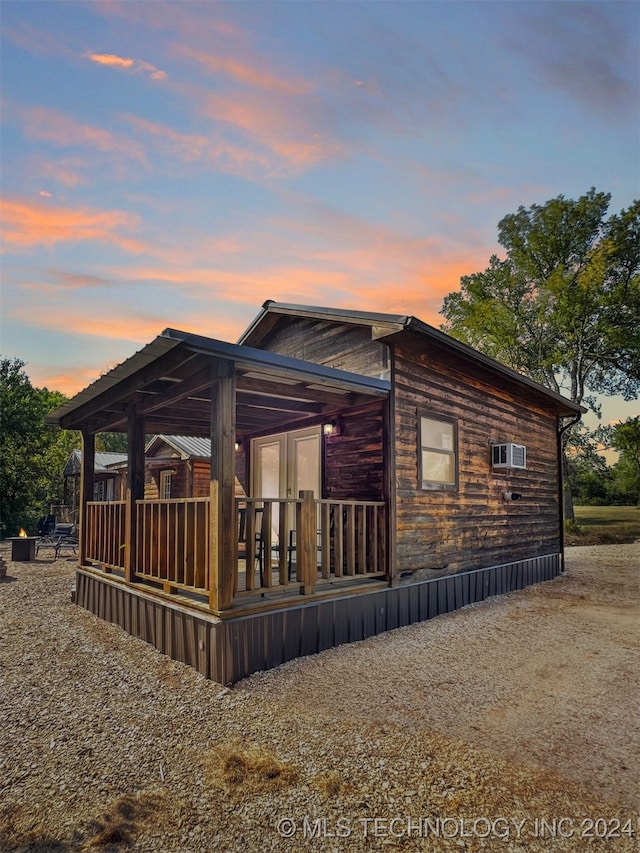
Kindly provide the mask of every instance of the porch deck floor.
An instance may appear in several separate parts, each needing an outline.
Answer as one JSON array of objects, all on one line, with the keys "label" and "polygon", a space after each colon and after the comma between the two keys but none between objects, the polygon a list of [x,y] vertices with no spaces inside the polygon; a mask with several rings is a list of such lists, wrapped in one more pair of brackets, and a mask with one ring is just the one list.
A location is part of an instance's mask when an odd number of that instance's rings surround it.
[{"label": "porch deck floor", "polygon": [[[259,573],[256,569],[255,582],[258,588],[246,591],[246,573],[242,567],[238,573],[238,589],[230,609],[223,611],[210,611],[207,593],[178,587],[170,593],[160,588],[153,581],[142,579],[133,585],[127,584],[127,588],[142,591],[208,614],[213,614],[223,620],[270,610],[290,608],[303,605],[310,602],[333,597],[341,597],[388,588],[388,580],[378,576],[359,575],[325,579],[318,573],[314,594],[305,596],[300,593],[300,582],[295,579],[295,566],[294,564],[293,580],[282,586],[278,585],[267,588],[259,586]],[[83,569],[88,569],[106,580],[112,580],[125,584],[124,571],[115,569],[105,572],[99,566],[88,564],[79,567]],[[275,567],[272,571],[272,579],[275,583],[278,579],[278,572]],[[163,580],[158,579],[157,584],[162,584]]]}]

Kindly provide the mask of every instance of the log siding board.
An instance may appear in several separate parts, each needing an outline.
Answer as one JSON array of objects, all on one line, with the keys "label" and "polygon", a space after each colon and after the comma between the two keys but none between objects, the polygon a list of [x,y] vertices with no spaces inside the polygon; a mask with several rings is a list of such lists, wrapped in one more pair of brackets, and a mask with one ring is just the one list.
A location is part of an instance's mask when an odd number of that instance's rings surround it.
[{"label": "log siding board", "polygon": [[384,408],[382,403],[377,402],[368,406],[345,412],[340,417],[340,434],[324,437],[323,491],[326,498],[336,500],[366,500],[379,501],[384,499],[384,459],[383,428]]},{"label": "log siding board", "polygon": [[[393,404],[395,409],[396,469],[396,576],[411,572],[417,579],[462,571],[497,562],[507,554],[517,560],[559,550],[557,489],[556,418],[537,408],[428,358],[397,347],[394,354]],[[419,481],[419,422],[421,416],[455,419],[458,433],[457,448],[459,481],[457,490],[421,489]],[[490,460],[490,444],[511,441],[527,445],[527,469],[493,471]],[[508,491],[522,494],[520,501],[505,502],[503,494]]]},{"label": "log siding board", "polygon": [[388,348],[385,344],[371,339],[371,329],[367,326],[354,326],[323,320],[315,320],[303,318],[287,318],[272,329],[261,343],[261,349],[366,376],[386,378],[388,374],[389,364]]}]

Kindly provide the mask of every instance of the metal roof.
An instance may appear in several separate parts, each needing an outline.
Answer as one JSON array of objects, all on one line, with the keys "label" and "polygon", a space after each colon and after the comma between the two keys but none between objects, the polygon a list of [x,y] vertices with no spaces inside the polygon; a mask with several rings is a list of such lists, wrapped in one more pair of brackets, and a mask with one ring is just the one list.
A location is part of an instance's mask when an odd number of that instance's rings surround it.
[{"label": "metal roof", "polygon": [[[95,458],[94,473],[104,473],[108,471],[110,465],[127,463],[127,453],[122,453],[96,451]],[[72,451],[65,465],[63,472],[63,476],[70,476],[74,474],[79,474],[81,470],[82,451],[78,449]]]},{"label": "metal roof", "polygon": [[179,453],[182,459],[197,457],[204,458],[210,458],[211,454],[211,439],[206,437],[190,436],[181,436],[165,435],[154,435],[149,441],[146,448],[146,452],[149,452],[153,446],[160,442],[163,442]]},{"label": "metal roof", "polygon": [[71,429],[85,428],[92,432],[126,430],[128,406],[135,405],[145,416],[148,433],[167,434],[174,428],[182,434],[205,435],[209,433],[210,409],[207,393],[217,376],[216,371],[232,365],[236,373],[238,400],[238,426],[239,430],[264,429],[292,418],[303,418],[368,398],[387,396],[391,387],[389,382],[245,346],[225,342],[173,329],[166,329],[156,339],[47,416],[47,422]]}]

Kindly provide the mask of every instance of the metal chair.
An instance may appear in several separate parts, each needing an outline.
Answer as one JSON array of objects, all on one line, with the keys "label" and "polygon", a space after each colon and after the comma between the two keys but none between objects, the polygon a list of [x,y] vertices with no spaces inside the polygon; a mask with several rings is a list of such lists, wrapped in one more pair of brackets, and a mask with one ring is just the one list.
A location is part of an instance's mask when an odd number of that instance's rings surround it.
[{"label": "metal chair", "polygon": [[40,537],[36,543],[36,557],[42,548],[52,548],[54,551],[54,556],[57,560],[62,551],[69,550],[77,555],[78,541],[75,525],[68,523],[61,523],[55,525],[52,531],[46,535]]}]

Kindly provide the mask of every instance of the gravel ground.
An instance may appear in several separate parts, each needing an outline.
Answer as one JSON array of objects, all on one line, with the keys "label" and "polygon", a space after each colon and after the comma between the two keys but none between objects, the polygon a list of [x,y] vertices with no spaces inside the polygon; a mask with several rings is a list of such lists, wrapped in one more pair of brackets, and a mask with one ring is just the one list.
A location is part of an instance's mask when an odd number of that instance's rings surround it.
[{"label": "gravel ground", "polygon": [[640,544],[567,549],[568,576],[394,632],[297,661],[224,689],[69,602],[75,567],[70,560],[8,563],[8,577],[0,583],[0,850],[23,851],[270,851],[350,851],[395,849],[429,851],[638,851],[640,713],[637,677]]}]

